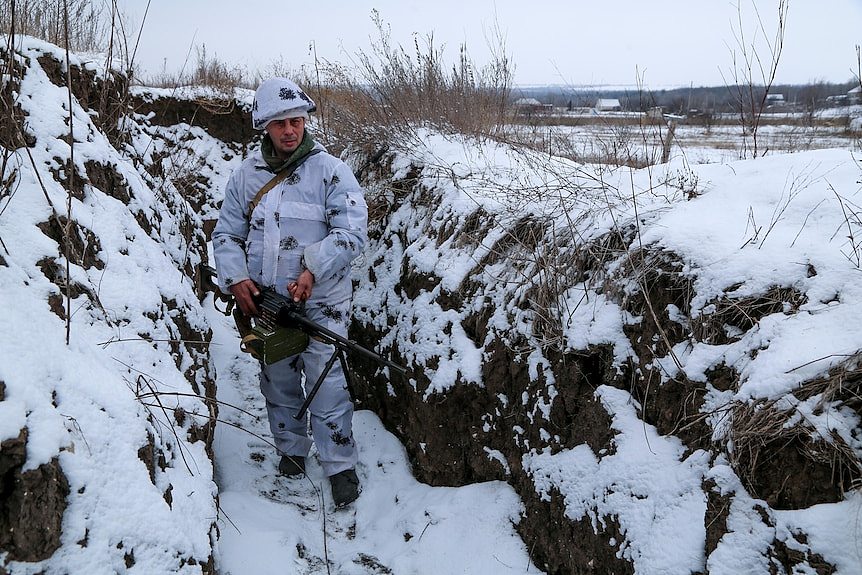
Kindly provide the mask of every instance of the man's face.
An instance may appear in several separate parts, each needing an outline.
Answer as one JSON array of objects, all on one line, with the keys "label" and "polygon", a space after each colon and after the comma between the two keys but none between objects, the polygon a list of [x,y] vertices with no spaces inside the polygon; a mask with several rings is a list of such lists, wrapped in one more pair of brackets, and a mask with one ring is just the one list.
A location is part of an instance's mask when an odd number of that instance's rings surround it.
[{"label": "man's face", "polygon": [[304,133],[305,118],[299,117],[273,121],[268,124],[265,129],[272,141],[277,155],[286,159],[298,147],[302,140]]}]

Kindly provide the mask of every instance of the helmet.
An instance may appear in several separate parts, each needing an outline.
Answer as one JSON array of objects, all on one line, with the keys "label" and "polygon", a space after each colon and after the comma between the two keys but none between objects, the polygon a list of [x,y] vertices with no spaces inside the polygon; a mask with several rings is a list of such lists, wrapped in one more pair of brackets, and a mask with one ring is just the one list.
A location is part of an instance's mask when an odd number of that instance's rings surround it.
[{"label": "helmet", "polygon": [[252,120],[254,129],[262,130],[272,121],[298,117],[308,118],[308,114],[316,110],[316,105],[295,82],[286,78],[272,78],[263,82],[256,91],[252,108]]}]

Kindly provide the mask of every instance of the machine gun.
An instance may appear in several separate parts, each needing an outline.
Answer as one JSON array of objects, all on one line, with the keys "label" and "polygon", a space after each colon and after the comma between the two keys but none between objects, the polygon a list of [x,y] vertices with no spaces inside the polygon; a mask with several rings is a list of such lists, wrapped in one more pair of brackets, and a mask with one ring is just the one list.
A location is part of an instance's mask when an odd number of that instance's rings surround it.
[{"label": "machine gun", "polygon": [[236,308],[233,296],[222,292],[218,287],[216,270],[209,265],[201,264],[199,273],[201,290],[212,291],[217,299],[225,304],[225,309],[220,311],[226,315],[233,315],[241,336],[241,348],[267,365],[301,352],[308,346],[310,337],[336,347],[295,418],[301,420],[313,398],[337,359],[350,383],[350,375],[346,361],[345,352],[349,351],[364,356],[406,377],[408,372],[405,368],[356,343],[349,340],[306,317],[303,305],[268,288],[260,289],[260,295],[254,300],[260,315],[249,318]]}]

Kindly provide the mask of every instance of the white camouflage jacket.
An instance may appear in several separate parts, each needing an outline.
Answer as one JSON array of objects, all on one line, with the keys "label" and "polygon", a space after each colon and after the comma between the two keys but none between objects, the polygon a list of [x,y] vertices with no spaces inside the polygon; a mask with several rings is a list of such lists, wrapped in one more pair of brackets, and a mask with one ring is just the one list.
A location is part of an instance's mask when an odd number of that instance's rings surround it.
[{"label": "white camouflage jacket", "polygon": [[304,268],[310,270],[315,278],[309,305],[313,307],[343,303],[351,298],[350,263],[361,253],[367,238],[367,208],[363,191],[349,167],[341,160],[327,153],[321,144],[316,143],[314,149],[320,151],[309,157],[288,177],[270,190],[260,201],[249,218],[248,209],[251,201],[262,187],[274,177],[258,150],[245,160],[231,176],[226,187],[224,200],[212,238],[220,288],[227,294],[229,286],[249,278],[262,287],[273,287],[281,294],[288,295],[286,284],[296,280]]}]

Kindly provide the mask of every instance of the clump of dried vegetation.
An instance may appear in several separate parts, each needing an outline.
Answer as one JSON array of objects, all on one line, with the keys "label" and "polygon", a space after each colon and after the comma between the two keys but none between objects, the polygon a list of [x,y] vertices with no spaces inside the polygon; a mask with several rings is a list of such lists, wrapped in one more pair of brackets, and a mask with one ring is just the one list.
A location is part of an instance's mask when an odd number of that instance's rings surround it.
[{"label": "clump of dried vegetation", "polygon": [[[64,2],[55,0],[12,0],[0,4],[0,28],[5,33],[11,31],[36,37],[61,47],[67,47],[72,51],[97,51],[105,48],[105,39],[109,32],[104,16],[105,5],[101,3],[96,3],[91,0],[68,0]],[[111,10],[116,10],[116,2],[112,2]]]},{"label": "clump of dried vegetation", "polygon": [[213,99],[227,106],[227,101],[234,99],[234,92],[237,87],[249,87],[248,72],[241,66],[229,64],[220,60],[217,55],[210,54],[207,49],[206,44],[195,48],[196,57],[191,66],[187,57],[180,71],[174,73],[163,70],[157,74],[142,81],[146,84],[154,87],[173,88],[181,86],[209,87],[214,93]]},{"label": "clump of dried vegetation", "polygon": [[[824,377],[805,382],[793,392],[793,399],[806,405],[804,410],[790,403],[787,398],[734,403],[731,410],[729,431],[730,461],[740,477],[752,492],[770,501],[775,506],[782,506],[782,502],[803,500],[807,505],[838,500],[848,491],[862,489],[862,460],[858,450],[851,445],[855,440],[847,435],[848,430],[841,431],[840,409],[857,414],[862,413],[862,356],[856,354]],[[807,485],[807,493],[783,494],[784,482],[792,482],[789,474],[799,470],[800,464],[810,470],[809,476],[824,480],[815,485]],[[788,460],[793,457],[800,458],[802,462]],[[775,485],[776,478],[782,480],[782,484]]]},{"label": "clump of dried vegetation", "polygon": [[389,28],[375,12],[373,18],[378,36],[371,51],[359,50],[348,65],[316,59],[314,69],[303,69],[296,79],[309,90],[318,104],[318,117],[323,138],[338,152],[349,145],[365,149],[375,149],[409,137],[420,127],[427,126],[446,132],[456,132],[478,137],[494,134],[506,121],[514,68],[501,39],[492,48],[492,62],[480,67],[470,58],[466,45],[460,45],[458,62],[448,69],[444,55],[444,48],[435,44],[432,34],[421,40],[416,38],[411,50],[393,43]]}]

